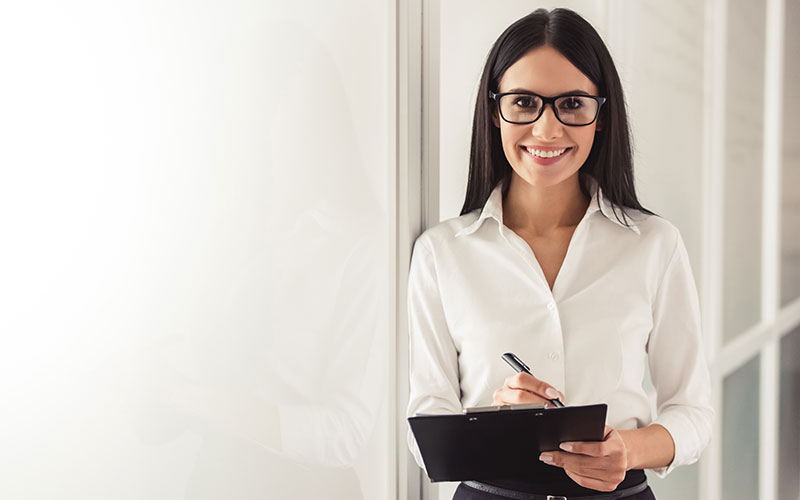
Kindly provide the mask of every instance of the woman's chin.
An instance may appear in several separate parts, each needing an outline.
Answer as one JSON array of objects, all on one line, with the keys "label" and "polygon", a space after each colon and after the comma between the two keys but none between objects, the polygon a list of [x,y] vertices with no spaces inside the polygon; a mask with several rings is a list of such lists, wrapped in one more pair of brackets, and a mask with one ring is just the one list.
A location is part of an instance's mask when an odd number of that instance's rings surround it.
[{"label": "woman's chin", "polygon": [[554,168],[535,166],[526,165],[523,176],[517,172],[517,176],[530,185],[539,188],[543,188],[552,187],[570,181],[573,177],[577,178],[579,169],[572,169]]}]

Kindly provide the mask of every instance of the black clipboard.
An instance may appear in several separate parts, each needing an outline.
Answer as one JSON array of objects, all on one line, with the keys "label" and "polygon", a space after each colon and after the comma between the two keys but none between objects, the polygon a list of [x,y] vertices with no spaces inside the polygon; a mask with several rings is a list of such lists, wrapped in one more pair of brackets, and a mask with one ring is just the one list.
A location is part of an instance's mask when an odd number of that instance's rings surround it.
[{"label": "black clipboard", "polygon": [[553,468],[539,461],[540,452],[559,450],[559,443],[567,441],[601,441],[604,436],[607,404],[545,408],[514,409],[506,406],[494,411],[484,411],[473,413],[436,415],[418,415],[407,418],[421,453],[428,474],[432,482],[478,480],[515,479],[534,479],[540,474],[548,475]]}]

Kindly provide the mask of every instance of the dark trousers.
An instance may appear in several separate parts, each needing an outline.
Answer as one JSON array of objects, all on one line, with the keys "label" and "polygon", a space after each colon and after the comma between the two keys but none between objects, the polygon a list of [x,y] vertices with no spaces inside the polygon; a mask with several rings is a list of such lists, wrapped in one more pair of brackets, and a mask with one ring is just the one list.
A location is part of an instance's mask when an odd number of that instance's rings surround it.
[{"label": "dark trousers", "polygon": [[[462,483],[458,487],[454,495],[453,500],[502,500],[509,497],[495,495],[468,487]],[[648,488],[641,492],[625,498],[625,500],[655,500],[655,497],[649,486]],[[601,492],[596,493],[601,495]]]}]

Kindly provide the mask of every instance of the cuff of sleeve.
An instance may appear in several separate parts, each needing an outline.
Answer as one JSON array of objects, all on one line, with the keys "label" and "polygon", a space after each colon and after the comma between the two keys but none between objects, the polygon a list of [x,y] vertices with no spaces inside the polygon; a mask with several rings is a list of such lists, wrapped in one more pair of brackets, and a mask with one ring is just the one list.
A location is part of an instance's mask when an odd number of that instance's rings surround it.
[{"label": "cuff of sleeve", "polygon": [[672,438],[674,445],[674,456],[672,461],[668,466],[650,469],[660,478],[664,478],[677,467],[684,465],[689,465],[695,463],[698,459],[697,454],[687,446],[687,441],[691,441],[691,436],[695,434],[694,430],[683,416],[670,413],[663,413],[651,423],[660,425],[666,429]]}]

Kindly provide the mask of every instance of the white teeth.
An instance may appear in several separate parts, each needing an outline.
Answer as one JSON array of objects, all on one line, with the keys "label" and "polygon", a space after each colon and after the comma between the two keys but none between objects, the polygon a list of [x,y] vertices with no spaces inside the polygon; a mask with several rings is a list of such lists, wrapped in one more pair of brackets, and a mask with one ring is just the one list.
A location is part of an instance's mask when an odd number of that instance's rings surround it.
[{"label": "white teeth", "polygon": [[544,151],[536,150],[531,148],[525,147],[526,150],[533,155],[544,158],[549,158],[559,156],[565,152],[567,148],[562,149],[553,151]]}]

